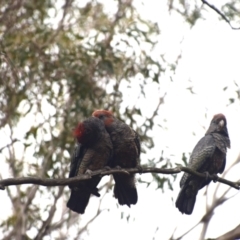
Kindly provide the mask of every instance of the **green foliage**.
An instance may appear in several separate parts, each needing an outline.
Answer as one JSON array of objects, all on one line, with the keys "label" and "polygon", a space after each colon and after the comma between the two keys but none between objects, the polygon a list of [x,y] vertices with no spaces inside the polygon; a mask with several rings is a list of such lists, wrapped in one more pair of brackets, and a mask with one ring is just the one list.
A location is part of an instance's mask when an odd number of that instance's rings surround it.
[{"label": "green foliage", "polygon": [[[130,124],[136,128],[137,123],[134,116],[142,116],[141,108],[125,109],[123,114],[118,113],[125,94],[119,90],[123,80],[131,83],[136,74],[140,74],[143,79],[159,82],[160,73],[164,71],[159,62],[153,59],[150,54],[156,43],[156,36],[160,33],[156,25],[141,18],[129,1],[115,1],[116,13],[108,13],[105,7],[101,2],[94,1],[79,5],[79,1],[33,1],[27,0],[17,2],[12,0],[0,2],[1,13],[0,20],[1,41],[0,50],[0,126],[2,131],[8,130],[6,138],[11,144],[2,151],[9,169],[9,176],[17,177],[24,176],[32,176],[56,178],[68,177],[69,159],[74,145],[74,141],[71,133],[78,121],[90,116],[94,109],[104,108],[112,109],[120,118],[130,120]],[[67,223],[66,219],[73,221],[69,212],[62,209],[62,219],[58,225],[53,220],[55,205],[60,197],[66,198],[64,194],[68,194],[67,187],[63,195],[63,188],[52,188],[16,186],[9,188],[7,192],[13,208],[12,213],[1,226],[6,237],[17,238],[18,234],[17,229],[24,229],[26,238],[42,239],[46,235],[58,230]],[[137,127],[142,139],[150,148],[154,145],[147,132],[153,127],[153,116],[145,121],[142,126]],[[138,80],[142,90],[139,94],[144,94],[145,80]],[[40,204],[42,198],[46,199]],[[106,90],[111,85],[112,89]],[[15,230],[12,226],[18,226]]]}]

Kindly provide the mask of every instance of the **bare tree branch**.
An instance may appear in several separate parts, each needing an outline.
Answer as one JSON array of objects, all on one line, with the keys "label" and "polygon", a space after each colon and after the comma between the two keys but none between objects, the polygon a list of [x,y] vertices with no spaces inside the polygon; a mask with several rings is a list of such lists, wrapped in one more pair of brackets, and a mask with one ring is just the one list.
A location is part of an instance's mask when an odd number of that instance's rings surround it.
[{"label": "bare tree branch", "polygon": [[5,148],[9,148],[8,147],[13,145],[14,143],[20,141],[17,139],[13,139],[12,142],[1,148],[0,149],[0,154]]},{"label": "bare tree branch", "polygon": [[184,233],[180,236],[176,238],[173,238],[174,232],[172,235],[171,240],[179,240],[181,239],[190,232],[194,229],[201,224],[203,224],[203,228],[199,239],[204,239],[206,231],[208,227],[208,224],[214,213],[214,210],[220,205],[224,203],[228,199],[224,197],[226,195],[224,194],[219,198],[215,200],[215,201],[203,216],[197,223]]},{"label": "bare tree branch", "polygon": [[240,30],[240,27],[237,28],[232,26],[232,25],[228,18],[217,8],[213,5],[209,3],[209,2],[205,0],[201,0],[203,4],[205,4],[212,9],[224,19],[229,25],[233,30]]},{"label": "bare tree branch", "polygon": [[180,240],[186,235],[199,225],[201,222],[201,221],[197,223],[188,230],[183,234],[179,237],[177,238],[173,238],[173,236],[176,230],[176,227],[170,239],[171,240]]},{"label": "bare tree branch", "polygon": [[[219,188],[220,185],[219,182],[215,189],[213,196],[213,200],[212,201],[211,206],[208,207],[207,202],[206,200],[206,213],[202,218],[199,223],[203,223],[201,235],[200,239],[205,239],[205,237],[207,230],[209,224],[214,214],[214,211],[216,208],[227,200],[231,198],[232,197],[228,198],[226,196],[229,191],[230,191],[231,187],[229,187],[219,198],[217,195]],[[235,161],[226,169],[222,175],[222,177],[225,177],[235,165],[239,163],[240,159],[240,154],[239,154]],[[208,188],[209,187],[207,187],[206,192]],[[207,198],[206,199],[207,201]]]},{"label": "bare tree branch", "polygon": [[4,190],[6,186],[26,184],[33,184],[45,186],[64,186],[79,182],[80,181],[90,179],[94,176],[100,175],[102,176],[117,173],[127,174],[134,173],[139,173],[141,174],[146,173],[150,173],[173,174],[177,174],[181,172],[185,172],[202,178],[207,178],[212,180],[215,182],[219,182],[230,186],[238,190],[240,189],[240,181],[233,182],[219,177],[216,175],[211,175],[204,173],[200,173],[193,170],[187,167],[184,167],[180,165],[175,168],[171,168],[167,169],[163,168],[130,168],[126,169],[120,168],[107,169],[105,168],[100,170],[94,171],[90,174],[83,174],[77,177],[70,178],[64,179],[55,179],[31,177],[9,178],[0,180],[0,189]]},{"label": "bare tree branch", "polygon": [[62,187],[60,188],[59,189],[58,194],[54,197],[55,199],[54,198],[54,203],[49,211],[49,213],[48,217],[44,222],[43,220],[41,228],[38,231],[38,233],[34,240],[39,240],[43,239],[44,236],[48,233],[51,223],[51,222],[56,211],[56,205],[58,200],[61,196],[63,192],[63,187]]},{"label": "bare tree branch", "polygon": [[220,236],[214,240],[226,240],[239,239],[240,237],[240,223],[237,227],[226,233],[221,236]]}]

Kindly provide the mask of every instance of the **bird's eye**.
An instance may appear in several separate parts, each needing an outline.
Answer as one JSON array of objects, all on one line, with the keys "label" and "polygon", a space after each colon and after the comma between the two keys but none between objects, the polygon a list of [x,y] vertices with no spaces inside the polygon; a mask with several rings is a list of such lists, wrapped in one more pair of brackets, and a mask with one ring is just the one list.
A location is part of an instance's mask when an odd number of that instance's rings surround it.
[{"label": "bird's eye", "polygon": [[101,113],[99,116],[99,119],[103,119],[104,117],[103,113],[102,115]]}]

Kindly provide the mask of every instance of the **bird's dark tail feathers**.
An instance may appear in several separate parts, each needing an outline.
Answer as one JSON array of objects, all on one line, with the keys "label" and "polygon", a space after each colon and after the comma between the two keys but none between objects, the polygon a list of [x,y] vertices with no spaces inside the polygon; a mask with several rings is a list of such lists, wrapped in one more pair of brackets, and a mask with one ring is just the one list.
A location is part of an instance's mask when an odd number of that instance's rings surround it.
[{"label": "bird's dark tail feathers", "polygon": [[196,199],[196,194],[197,196],[198,191],[193,192],[191,186],[190,186],[187,184],[185,184],[180,191],[177,199],[175,204],[176,206],[179,210],[181,212],[184,214],[186,214],[190,215],[192,212],[193,211]]},{"label": "bird's dark tail feathers", "polygon": [[126,205],[130,208],[131,204],[136,204],[138,200],[138,196],[137,191],[135,184],[135,178],[133,174],[132,174],[129,176],[128,176],[121,174],[115,174],[114,177],[115,183],[114,190],[114,194],[115,198],[117,198],[120,205]]},{"label": "bird's dark tail feathers", "polygon": [[96,176],[88,180],[87,180],[77,186],[70,186],[71,192],[70,197],[67,203],[67,207],[73,211],[82,214],[84,213],[89,201],[91,194],[95,196],[100,197],[97,186],[101,179],[101,178]]},{"label": "bird's dark tail feathers", "polygon": [[67,207],[73,211],[78,213],[82,214],[84,213],[89,201],[90,197],[90,192],[82,191],[73,189],[72,188],[70,197],[67,203]]}]

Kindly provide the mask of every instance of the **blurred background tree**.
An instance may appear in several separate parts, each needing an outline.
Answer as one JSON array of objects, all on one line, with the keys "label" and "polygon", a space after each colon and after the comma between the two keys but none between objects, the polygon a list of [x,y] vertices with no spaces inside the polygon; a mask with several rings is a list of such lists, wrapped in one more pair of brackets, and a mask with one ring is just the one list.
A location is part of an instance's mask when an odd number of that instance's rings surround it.
[{"label": "blurred background tree", "polygon": [[[63,178],[68,176],[70,155],[74,146],[74,140],[71,133],[77,122],[91,115],[94,109],[104,108],[112,110],[116,115],[137,130],[142,140],[143,155],[142,164],[160,167],[170,167],[174,166],[170,159],[170,153],[166,154],[164,149],[159,149],[159,155],[152,159],[146,157],[148,152],[154,145],[152,129],[159,124],[164,130],[167,119],[159,116],[167,92],[160,87],[167,81],[171,81],[176,71],[181,54],[180,50],[176,52],[172,61],[166,60],[164,55],[156,53],[160,32],[158,24],[147,19],[138,12],[139,1],[125,0],[112,1],[42,0],[2,0],[0,6],[0,130],[4,140],[1,144],[1,177],[35,176],[49,178]],[[68,187],[14,186],[8,188],[2,194],[9,196],[4,201],[8,210],[2,218],[0,229],[5,239],[79,239],[87,230],[89,225],[102,211],[100,204],[96,213],[86,221],[82,217],[69,211],[65,205],[69,195]],[[190,28],[203,16],[203,1],[166,1],[169,11],[178,13]],[[134,89],[135,99],[146,98],[146,87],[154,82],[159,94],[154,101],[149,102],[150,114],[142,114],[141,104],[127,104],[123,98],[129,95],[128,88]],[[221,5],[219,9],[230,22],[239,23],[239,1],[232,1]],[[148,186],[154,179],[158,188],[172,188],[173,176],[154,175],[140,182]],[[112,188],[112,182],[107,180],[102,185],[102,196]],[[69,228],[72,232],[70,237]]]}]

